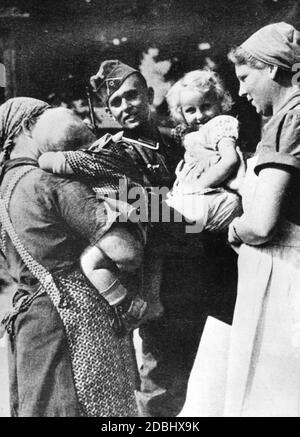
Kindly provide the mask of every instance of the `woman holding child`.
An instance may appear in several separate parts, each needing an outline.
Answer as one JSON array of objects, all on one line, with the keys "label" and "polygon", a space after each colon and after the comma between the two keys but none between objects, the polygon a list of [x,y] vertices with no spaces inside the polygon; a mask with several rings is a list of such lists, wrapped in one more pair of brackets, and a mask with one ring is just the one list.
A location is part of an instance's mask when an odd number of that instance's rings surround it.
[{"label": "woman holding child", "polygon": [[[6,256],[10,274],[18,284],[18,290],[14,298],[14,309],[5,319],[5,326],[9,334],[10,403],[12,416],[42,417],[53,416],[136,416],[137,412],[134,394],[136,369],[131,340],[127,334],[117,335],[113,327],[116,313],[111,311],[109,299],[120,299],[120,286],[103,295],[92,285],[97,278],[97,265],[89,265],[89,256],[85,257],[85,267],[88,279],[82,273],[79,266],[80,255],[86,247],[96,252],[100,259],[102,269],[105,250],[105,236],[112,225],[102,201],[97,200],[91,187],[73,178],[66,179],[39,169],[37,162],[43,152],[74,147],[85,147],[95,140],[94,136],[82,121],[63,109],[56,121],[56,129],[45,132],[40,130],[46,119],[50,124],[52,109],[44,102],[29,98],[13,98],[0,107],[1,171],[2,180],[0,205],[2,249]],[[124,264],[142,250],[138,239],[133,239],[134,244],[130,241],[131,254],[127,252],[128,258],[122,260]],[[128,242],[120,232],[109,237],[126,246]],[[71,125],[71,138],[65,136],[64,122]],[[110,272],[111,264],[107,263],[105,267]]]},{"label": "woman holding child", "polygon": [[171,88],[167,96],[172,117],[179,123],[175,129],[186,150],[184,158],[177,167],[176,171],[177,179],[169,196],[168,204],[179,212],[189,221],[196,222],[198,232],[204,231],[215,233],[226,231],[231,220],[240,213],[240,202],[239,197],[234,191],[234,180],[239,161],[239,155],[237,149],[238,133],[238,122],[236,118],[226,114],[231,108],[232,100],[217,74],[211,71],[201,70],[196,70],[188,73]]},{"label": "woman holding child", "polygon": [[[238,268],[239,273],[238,292],[223,377],[225,392],[222,416],[299,416],[300,348],[300,296],[299,292],[300,274],[300,171],[300,96],[299,85],[293,72],[300,61],[300,34],[292,25],[282,22],[263,27],[230,54],[240,86],[240,95],[246,97],[255,107],[257,112],[271,118],[264,128],[262,137],[254,157],[249,160],[246,176],[240,190],[243,201],[243,214],[232,222],[229,228],[229,241],[239,253]],[[220,394],[213,391],[209,392],[199,386],[198,397],[193,399],[188,395],[187,405],[201,405]],[[215,365],[207,366],[207,379],[216,379],[221,376],[215,372]],[[201,375],[193,373],[194,382]],[[201,393],[207,393],[206,399],[201,399]],[[197,412],[198,416],[204,415],[200,408]],[[183,410],[182,414],[189,414],[189,410]]]}]

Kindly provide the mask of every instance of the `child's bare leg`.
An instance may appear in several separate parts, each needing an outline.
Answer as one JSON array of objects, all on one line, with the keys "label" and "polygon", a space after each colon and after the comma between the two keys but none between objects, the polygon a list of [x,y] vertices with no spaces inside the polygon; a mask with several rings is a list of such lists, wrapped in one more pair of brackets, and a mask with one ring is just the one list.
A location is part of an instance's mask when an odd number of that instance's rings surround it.
[{"label": "child's bare leg", "polygon": [[81,267],[84,273],[89,280],[110,305],[118,305],[127,296],[127,290],[121,283],[118,278],[117,270],[114,264],[99,247],[94,246],[87,249],[81,257]]},{"label": "child's bare leg", "polygon": [[97,245],[116,266],[120,272],[125,272],[129,273],[137,271],[141,266],[143,259],[143,244],[140,240],[137,233],[136,235],[132,232],[124,225],[114,225],[101,239]]},{"label": "child's bare leg", "polygon": [[126,274],[135,272],[141,265],[143,256],[143,247],[140,241],[124,227],[116,225],[94,246],[87,249],[81,258],[81,262],[82,270],[90,281],[110,305],[117,307],[120,303],[125,311],[123,314],[123,321],[128,329],[135,327],[146,311],[147,304],[139,295],[133,296],[128,295],[127,290],[120,281],[120,276],[124,273]]},{"label": "child's bare leg", "polygon": [[82,269],[90,281],[109,302],[112,306],[118,304],[126,295],[126,290],[119,281],[121,273],[130,273],[134,272],[141,266],[143,255],[143,248],[141,242],[123,226],[115,225],[112,229],[103,236],[96,246],[90,247],[82,256],[81,261]]},{"label": "child's bare leg", "polygon": [[123,301],[127,294],[127,289],[119,282],[118,273],[115,264],[111,261],[99,247],[94,246],[87,249],[81,257],[81,266],[84,273],[89,280],[110,305],[117,305]]}]

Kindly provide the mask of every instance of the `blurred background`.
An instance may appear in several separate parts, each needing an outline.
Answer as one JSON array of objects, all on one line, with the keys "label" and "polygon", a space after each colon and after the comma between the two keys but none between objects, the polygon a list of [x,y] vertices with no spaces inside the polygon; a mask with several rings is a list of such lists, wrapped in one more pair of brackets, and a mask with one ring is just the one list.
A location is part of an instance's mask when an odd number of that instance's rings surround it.
[{"label": "blurred background", "polygon": [[[89,117],[86,89],[90,76],[98,70],[100,62],[109,58],[117,58],[139,69],[156,92],[153,111],[161,126],[170,126],[170,122],[164,97],[170,86],[187,71],[198,68],[211,68],[220,74],[235,100],[233,114],[241,121],[241,133],[244,150],[253,151],[260,137],[261,121],[251,106],[237,96],[238,83],[234,76],[233,67],[227,62],[227,53],[231,47],[237,45],[262,26],[275,21],[287,21],[300,29],[300,9],[298,0],[19,0],[0,0],[0,62],[4,65],[6,74],[3,78],[3,65],[0,69],[0,103],[13,96],[30,96],[43,99],[57,106],[63,105],[72,108],[85,119]],[[97,100],[93,97],[98,126],[103,133],[118,129],[117,125]],[[5,273],[0,274],[0,282],[6,284]]]}]

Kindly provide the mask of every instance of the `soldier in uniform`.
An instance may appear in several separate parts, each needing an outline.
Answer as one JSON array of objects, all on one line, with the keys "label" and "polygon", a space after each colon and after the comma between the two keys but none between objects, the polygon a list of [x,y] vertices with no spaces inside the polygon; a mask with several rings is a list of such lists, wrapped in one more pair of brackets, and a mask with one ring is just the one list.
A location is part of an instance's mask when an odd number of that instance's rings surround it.
[{"label": "soldier in uniform", "polygon": [[[142,339],[142,366],[140,370],[140,386],[137,392],[137,397],[141,415],[155,417],[176,416],[181,409],[185,399],[188,378],[192,366],[205,319],[207,314],[212,312],[208,304],[215,309],[215,300],[221,297],[219,304],[224,311],[224,296],[226,292],[223,279],[231,265],[224,265],[217,272],[215,266],[219,265],[218,248],[210,236],[208,248],[204,250],[206,246],[205,237],[193,236],[197,244],[191,245],[191,234],[184,235],[184,223],[160,223],[150,227],[148,238],[148,246],[152,247],[159,246],[159,254],[163,256],[163,264],[154,262],[156,257],[147,256],[147,247],[145,253],[145,268],[148,274],[148,281],[153,287],[159,281],[160,295],[164,310],[161,316],[141,326],[139,332]],[[107,60],[102,63],[98,72],[91,79],[92,88],[124,131],[122,145],[142,171],[145,179],[145,185],[171,188],[175,178],[175,169],[183,154],[183,149],[160,132],[151,115],[151,106],[153,99],[153,89],[148,87],[145,79],[139,71],[117,60]],[[216,280],[218,280],[218,289],[216,292]]]},{"label": "soldier in uniform", "polygon": [[154,92],[152,88],[148,88],[145,79],[139,71],[117,60],[109,60],[102,63],[97,74],[91,77],[91,82],[93,89],[101,99],[107,106],[112,115],[122,128],[124,133],[123,136],[126,138],[139,141],[139,143],[129,142],[127,150],[137,164],[142,168],[152,186],[160,186],[164,185],[171,188],[174,178],[174,174],[175,168],[182,154],[180,149],[174,144],[170,144],[166,137],[162,135],[151,116],[151,105],[153,100]]}]

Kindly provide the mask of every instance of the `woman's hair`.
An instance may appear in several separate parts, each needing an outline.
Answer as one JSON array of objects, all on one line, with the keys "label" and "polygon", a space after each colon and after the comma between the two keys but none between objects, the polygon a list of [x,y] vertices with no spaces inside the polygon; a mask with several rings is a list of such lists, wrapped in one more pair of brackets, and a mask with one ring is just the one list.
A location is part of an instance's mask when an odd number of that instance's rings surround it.
[{"label": "woman's hair", "polygon": [[269,66],[270,65],[266,63],[257,59],[240,46],[239,46],[232,49],[231,50],[228,54],[228,58],[233,64],[238,65],[248,65],[251,67],[258,69],[263,69]]},{"label": "woman's hair", "polygon": [[197,92],[204,93],[212,93],[217,99],[223,112],[228,112],[231,108],[233,103],[231,95],[225,88],[223,83],[218,74],[212,71],[199,69],[187,73],[171,87],[166,97],[167,101],[172,118],[177,122],[186,124],[181,112],[181,93],[184,89],[188,88]]},{"label": "woman's hair", "polygon": [[[239,46],[232,49],[228,54],[228,59],[235,65],[247,65],[252,68],[259,69],[257,70],[262,70],[272,65],[257,59],[248,52],[247,52],[243,47]],[[294,74],[293,70],[289,71],[279,67],[276,74],[276,81],[283,86],[286,86],[292,79]]]}]

